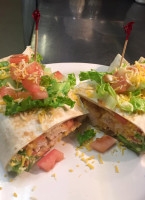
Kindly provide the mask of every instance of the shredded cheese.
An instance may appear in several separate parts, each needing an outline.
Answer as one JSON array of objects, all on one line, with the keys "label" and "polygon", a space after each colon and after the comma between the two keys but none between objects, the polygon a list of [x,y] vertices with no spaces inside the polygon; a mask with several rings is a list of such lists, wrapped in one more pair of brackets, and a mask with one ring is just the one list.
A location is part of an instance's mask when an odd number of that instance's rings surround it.
[{"label": "shredded cheese", "polygon": [[15,193],[13,193],[13,196],[15,197],[19,196]]},{"label": "shredded cheese", "polygon": [[115,165],[115,169],[116,173],[119,173],[119,169],[118,169],[117,165]]},{"label": "shredded cheese", "polygon": [[121,153],[123,157],[124,154],[124,150],[126,150],[126,147],[125,147],[121,149]]},{"label": "shredded cheese", "polygon": [[90,169],[94,169],[94,166],[89,163],[87,165]]},{"label": "shredded cheese", "polygon": [[98,156],[100,164],[103,164],[103,161],[100,154],[98,154]]}]

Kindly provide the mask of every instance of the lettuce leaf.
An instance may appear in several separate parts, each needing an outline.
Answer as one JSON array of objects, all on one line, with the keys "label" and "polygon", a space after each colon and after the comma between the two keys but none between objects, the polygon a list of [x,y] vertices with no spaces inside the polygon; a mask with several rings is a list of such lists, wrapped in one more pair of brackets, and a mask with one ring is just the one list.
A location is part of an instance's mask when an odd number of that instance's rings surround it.
[{"label": "lettuce leaf", "polygon": [[137,96],[141,94],[141,90],[139,89],[131,92],[130,91],[130,95],[133,96]]},{"label": "lettuce leaf", "polygon": [[72,74],[68,74],[68,82],[69,82],[71,87],[75,86],[76,84],[76,78],[74,73],[70,73]]},{"label": "lettuce leaf", "polygon": [[132,98],[131,96],[130,102],[133,106],[133,110],[134,112],[138,111],[142,111],[145,112],[145,99],[142,99],[138,97],[134,96]]},{"label": "lettuce leaf", "polygon": [[[0,68],[5,67],[8,67],[9,66],[9,62],[7,61],[4,61],[0,62]],[[10,66],[9,68],[3,69],[2,70],[6,71],[7,73],[10,69]],[[0,69],[0,70],[1,70],[2,69]]]},{"label": "lettuce leaf", "polygon": [[95,129],[91,129],[84,131],[84,133],[83,134],[79,133],[77,135],[77,139],[80,145],[80,146],[84,144],[83,143],[89,140],[95,136],[96,134],[94,130]]},{"label": "lettuce leaf", "polygon": [[103,72],[92,71],[94,70],[86,72],[80,72],[79,77],[80,81],[89,80],[89,79],[92,80],[96,81],[99,85],[100,84],[104,83],[103,78],[104,75],[109,73]]},{"label": "lettuce leaf", "polygon": [[[37,60],[36,61],[40,63],[41,65],[41,61],[43,60],[43,58],[38,52],[37,55]],[[34,62],[35,61],[35,54],[33,54],[31,60],[30,58],[29,63]]]},{"label": "lettuce leaf", "polygon": [[6,103],[6,108],[5,115],[11,115],[18,114],[16,113],[27,111],[36,108],[55,108],[64,106],[65,104],[71,107],[72,108],[74,106],[75,102],[70,99],[71,98],[61,96],[57,96],[55,99],[53,98],[48,97],[48,98],[40,100],[32,100],[30,95],[27,99],[25,99],[20,102],[19,103],[14,101],[13,98],[8,95],[7,95],[3,97],[3,99]]},{"label": "lettuce leaf", "polygon": [[117,101],[116,96],[117,96],[115,91],[114,90],[110,85],[109,83],[102,83],[101,85],[97,85],[97,89],[96,90],[98,99],[101,99],[108,107],[113,109],[117,105]]}]

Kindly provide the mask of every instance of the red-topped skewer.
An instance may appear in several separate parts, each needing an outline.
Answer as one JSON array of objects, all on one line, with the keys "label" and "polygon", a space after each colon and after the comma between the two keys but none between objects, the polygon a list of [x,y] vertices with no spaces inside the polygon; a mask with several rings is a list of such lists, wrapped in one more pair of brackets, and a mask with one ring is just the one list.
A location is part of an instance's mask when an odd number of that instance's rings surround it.
[{"label": "red-topped skewer", "polygon": [[121,59],[120,63],[120,67],[121,66],[125,53],[128,41],[128,39],[130,35],[132,28],[132,27],[135,22],[127,22],[129,23],[125,26],[123,26],[124,29],[126,34],[126,38],[123,50]]},{"label": "red-topped skewer", "polygon": [[36,23],[35,32],[35,62],[37,59],[37,52],[38,38],[38,26],[40,17],[40,13],[38,9],[36,9],[33,13],[33,15],[32,15]]}]

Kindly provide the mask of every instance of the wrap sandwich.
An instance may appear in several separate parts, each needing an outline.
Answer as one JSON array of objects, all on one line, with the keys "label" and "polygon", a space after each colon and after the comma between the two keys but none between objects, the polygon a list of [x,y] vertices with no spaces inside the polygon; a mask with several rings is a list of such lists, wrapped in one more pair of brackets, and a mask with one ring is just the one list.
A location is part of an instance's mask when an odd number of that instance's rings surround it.
[{"label": "wrap sandwich", "polygon": [[92,70],[87,72],[80,72],[79,77],[81,82],[76,89],[76,93],[79,94],[89,112],[89,117],[92,125],[97,126],[107,134],[116,138],[127,147],[137,153],[145,152],[145,59],[142,57],[131,66],[125,59],[122,64],[120,68],[119,66],[121,57],[122,56],[118,55],[112,63],[110,68],[108,68],[108,72],[97,72],[96,70]]},{"label": "wrap sandwich", "polygon": [[80,126],[87,113],[87,112],[78,96],[74,94],[73,89],[75,82],[75,78],[74,74],[69,74],[67,78],[59,72],[51,73],[49,69],[45,68],[41,63],[41,56],[37,54],[37,61],[34,61],[34,55],[31,48],[27,47],[23,54],[13,55],[0,60],[0,160],[3,166],[7,171],[12,172],[20,173],[24,171],[29,171],[33,164],[38,160],[55,145],[57,141],[61,140],[62,137],[66,136]]}]

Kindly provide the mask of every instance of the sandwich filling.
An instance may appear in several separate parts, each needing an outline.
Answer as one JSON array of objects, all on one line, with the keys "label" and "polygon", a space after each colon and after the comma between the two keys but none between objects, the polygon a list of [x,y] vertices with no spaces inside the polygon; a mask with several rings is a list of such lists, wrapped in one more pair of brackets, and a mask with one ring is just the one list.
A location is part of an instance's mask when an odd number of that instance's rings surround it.
[{"label": "sandwich filling", "polygon": [[63,123],[53,127],[47,132],[37,138],[19,151],[18,152],[17,154],[13,156],[9,163],[7,167],[7,169],[9,172],[13,172],[20,173],[24,171],[29,171],[34,163],[53,147],[53,146],[65,136],[66,136],[71,132],[72,132],[81,125],[81,121],[79,117],[75,119],[71,119]]},{"label": "sandwich filling", "polygon": [[140,153],[145,151],[145,138],[142,131],[139,128],[129,121],[116,113],[110,110],[102,108],[95,104],[87,101],[83,99],[83,103],[84,103],[89,112],[89,118],[92,125],[95,126],[99,127],[99,129],[103,131],[107,134],[114,137],[118,138],[122,143],[130,149],[136,152],[136,153]]}]

